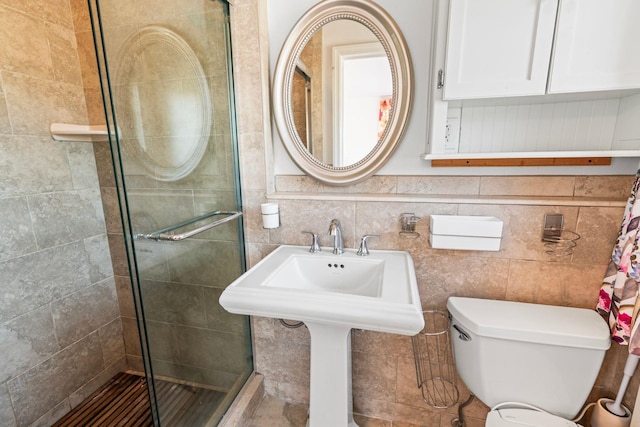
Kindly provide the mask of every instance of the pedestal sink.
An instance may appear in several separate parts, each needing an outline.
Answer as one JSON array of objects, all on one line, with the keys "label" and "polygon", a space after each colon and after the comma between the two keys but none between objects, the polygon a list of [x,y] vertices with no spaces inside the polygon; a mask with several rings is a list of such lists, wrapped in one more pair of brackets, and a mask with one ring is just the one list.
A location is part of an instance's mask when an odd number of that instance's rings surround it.
[{"label": "pedestal sink", "polygon": [[220,304],[231,313],[304,321],[309,330],[311,339],[310,403],[308,427],[358,427],[353,419],[352,408],[350,332],[353,328],[415,336],[424,326],[413,261],[408,253],[399,251],[373,251],[366,257],[357,256],[354,250],[347,250],[341,255],[334,255],[328,247],[317,253],[308,253],[308,247],[296,246],[281,246],[227,287],[220,297]]}]

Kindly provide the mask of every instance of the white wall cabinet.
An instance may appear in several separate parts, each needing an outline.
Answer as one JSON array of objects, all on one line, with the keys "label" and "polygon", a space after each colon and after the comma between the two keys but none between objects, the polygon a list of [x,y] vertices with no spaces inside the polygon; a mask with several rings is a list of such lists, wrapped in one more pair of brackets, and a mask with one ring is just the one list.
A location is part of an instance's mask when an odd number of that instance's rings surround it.
[{"label": "white wall cabinet", "polygon": [[619,0],[604,3],[600,0],[560,0],[549,80],[548,93],[557,93],[627,89],[640,87],[640,8],[640,2],[636,0]]},{"label": "white wall cabinet", "polygon": [[444,95],[445,100],[537,95],[545,94],[548,82],[548,93],[561,93],[640,88],[640,25],[636,25],[640,17],[640,3],[636,0],[618,0],[604,4],[599,0],[450,0],[448,22]]},{"label": "white wall cabinet", "polygon": [[[534,157],[640,157],[640,120],[633,118],[640,109],[640,9],[639,0],[618,0],[604,3],[600,0],[438,0],[434,5],[435,26],[432,51],[433,80],[430,95],[430,135],[424,159]],[[445,79],[436,78],[442,69]]]},{"label": "white wall cabinet", "polygon": [[558,0],[450,0],[445,74],[444,99],[468,99],[507,96],[540,95],[545,93],[557,10]]}]

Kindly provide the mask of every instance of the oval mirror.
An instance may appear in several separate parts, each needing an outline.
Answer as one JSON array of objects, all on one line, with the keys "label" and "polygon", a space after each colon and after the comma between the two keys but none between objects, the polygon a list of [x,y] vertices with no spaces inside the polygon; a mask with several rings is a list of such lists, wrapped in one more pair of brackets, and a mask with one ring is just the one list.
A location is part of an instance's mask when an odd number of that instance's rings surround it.
[{"label": "oval mirror", "polygon": [[379,5],[369,0],[325,0],[307,11],[292,29],[281,50],[275,69],[273,88],[273,108],[275,122],[284,145],[292,159],[304,172],[322,182],[331,185],[348,185],[364,180],[381,168],[397,147],[405,130],[412,103],[413,83],[411,61],[406,43],[396,23]]},{"label": "oval mirror", "polygon": [[204,155],[210,134],[212,109],[209,89],[203,69],[195,53],[184,39],[169,29],[159,26],[147,26],[135,33],[124,42],[118,58],[115,79],[115,100],[118,113],[118,125],[120,136],[126,155],[149,176],[162,181],[174,181],[185,177],[195,169]]}]

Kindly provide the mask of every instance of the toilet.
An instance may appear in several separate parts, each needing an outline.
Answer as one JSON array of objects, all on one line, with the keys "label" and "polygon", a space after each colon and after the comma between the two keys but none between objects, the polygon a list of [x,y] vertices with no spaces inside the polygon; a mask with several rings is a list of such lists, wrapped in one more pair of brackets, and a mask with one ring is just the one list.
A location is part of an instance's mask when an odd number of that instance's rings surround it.
[{"label": "toilet", "polygon": [[606,352],[610,345],[608,324],[593,310],[473,298],[449,297],[447,305],[451,318],[450,332],[457,371],[468,389],[480,400],[492,409],[486,420],[485,427],[572,427],[578,425],[571,421],[581,410],[594,384]]}]

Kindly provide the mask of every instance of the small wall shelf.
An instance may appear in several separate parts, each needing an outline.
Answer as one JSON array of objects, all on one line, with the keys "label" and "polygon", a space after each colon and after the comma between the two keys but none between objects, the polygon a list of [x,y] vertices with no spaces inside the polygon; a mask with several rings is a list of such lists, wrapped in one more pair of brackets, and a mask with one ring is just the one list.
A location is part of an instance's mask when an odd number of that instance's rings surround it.
[{"label": "small wall shelf", "polygon": [[104,142],[109,141],[109,137],[106,125],[86,125],[66,124],[54,123],[50,125],[50,132],[53,139],[57,141],[78,142]]}]

